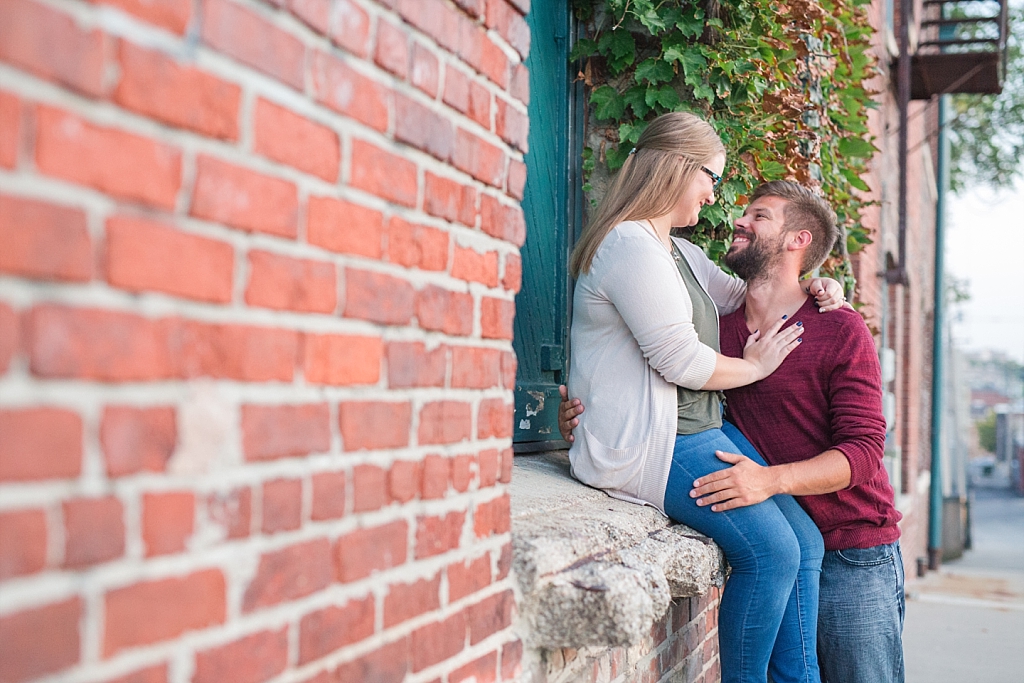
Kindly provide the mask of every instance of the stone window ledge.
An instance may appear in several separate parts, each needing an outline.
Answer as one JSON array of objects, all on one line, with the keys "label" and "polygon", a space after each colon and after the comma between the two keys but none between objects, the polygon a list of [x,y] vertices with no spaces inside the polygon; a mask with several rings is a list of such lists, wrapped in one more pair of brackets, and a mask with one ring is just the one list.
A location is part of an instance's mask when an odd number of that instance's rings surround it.
[{"label": "stone window ledge", "polygon": [[511,488],[513,564],[519,595],[520,633],[529,647],[544,649],[629,646],[638,643],[665,613],[672,598],[698,596],[723,583],[725,563],[720,549],[708,538],[683,525],[676,525],[653,508],[620,501],[571,479],[567,451],[516,456]]}]

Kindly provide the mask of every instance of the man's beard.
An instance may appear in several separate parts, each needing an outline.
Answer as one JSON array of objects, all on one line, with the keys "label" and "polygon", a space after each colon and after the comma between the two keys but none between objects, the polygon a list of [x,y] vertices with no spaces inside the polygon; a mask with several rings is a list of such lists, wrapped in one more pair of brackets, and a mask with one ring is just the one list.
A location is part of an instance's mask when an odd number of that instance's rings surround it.
[{"label": "man's beard", "polygon": [[723,259],[724,263],[739,277],[749,284],[769,277],[781,259],[783,238],[780,234],[777,239],[769,241],[746,232],[750,240],[745,248],[736,251],[730,250]]}]

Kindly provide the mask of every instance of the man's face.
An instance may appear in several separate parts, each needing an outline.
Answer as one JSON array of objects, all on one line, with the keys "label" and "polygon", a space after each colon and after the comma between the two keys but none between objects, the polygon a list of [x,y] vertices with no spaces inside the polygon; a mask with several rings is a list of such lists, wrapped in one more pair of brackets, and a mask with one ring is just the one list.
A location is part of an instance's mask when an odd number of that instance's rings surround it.
[{"label": "man's face", "polygon": [[772,196],[764,196],[749,204],[742,217],[736,220],[732,243],[724,259],[725,264],[748,283],[769,276],[777,265],[785,251],[784,246],[785,233],[784,224],[784,215],[786,200]]}]

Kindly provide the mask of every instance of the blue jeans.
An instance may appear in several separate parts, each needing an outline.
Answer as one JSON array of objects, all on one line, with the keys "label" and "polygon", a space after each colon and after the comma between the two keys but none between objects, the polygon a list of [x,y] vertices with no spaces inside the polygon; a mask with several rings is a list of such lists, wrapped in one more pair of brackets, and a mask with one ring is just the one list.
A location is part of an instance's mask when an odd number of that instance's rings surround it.
[{"label": "blue jeans", "polygon": [[899,542],[869,548],[826,551],[822,566],[818,628],[818,649],[823,681],[827,683],[904,683],[904,659],[901,639],[905,607],[904,590],[904,569]]},{"label": "blue jeans", "polygon": [[665,499],[665,511],[673,520],[685,524],[712,538],[721,547],[732,570],[723,593],[719,614],[719,642],[723,683],[765,683],[769,672],[775,683],[819,683],[819,674],[816,651],[819,576],[824,548],[819,530],[791,496],[776,496],[759,504],[722,512],[712,512],[709,507],[698,507],[689,494],[695,479],[730,466],[714,456],[716,450],[743,454],[764,466],[765,462],[737,428],[726,422],[722,427],[691,435],[677,436]]}]

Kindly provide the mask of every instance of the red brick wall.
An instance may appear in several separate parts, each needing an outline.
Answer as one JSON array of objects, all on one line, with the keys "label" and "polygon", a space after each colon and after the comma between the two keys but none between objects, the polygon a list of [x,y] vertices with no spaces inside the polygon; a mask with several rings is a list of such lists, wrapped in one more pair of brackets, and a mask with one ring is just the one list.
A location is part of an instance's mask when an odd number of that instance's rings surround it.
[{"label": "red brick wall", "polygon": [[516,675],[521,650],[512,632],[508,496],[514,360],[510,344],[514,294],[519,286],[526,119],[527,0],[6,0],[0,32],[0,682],[18,683],[50,676],[88,682],[355,681],[506,680]]}]

